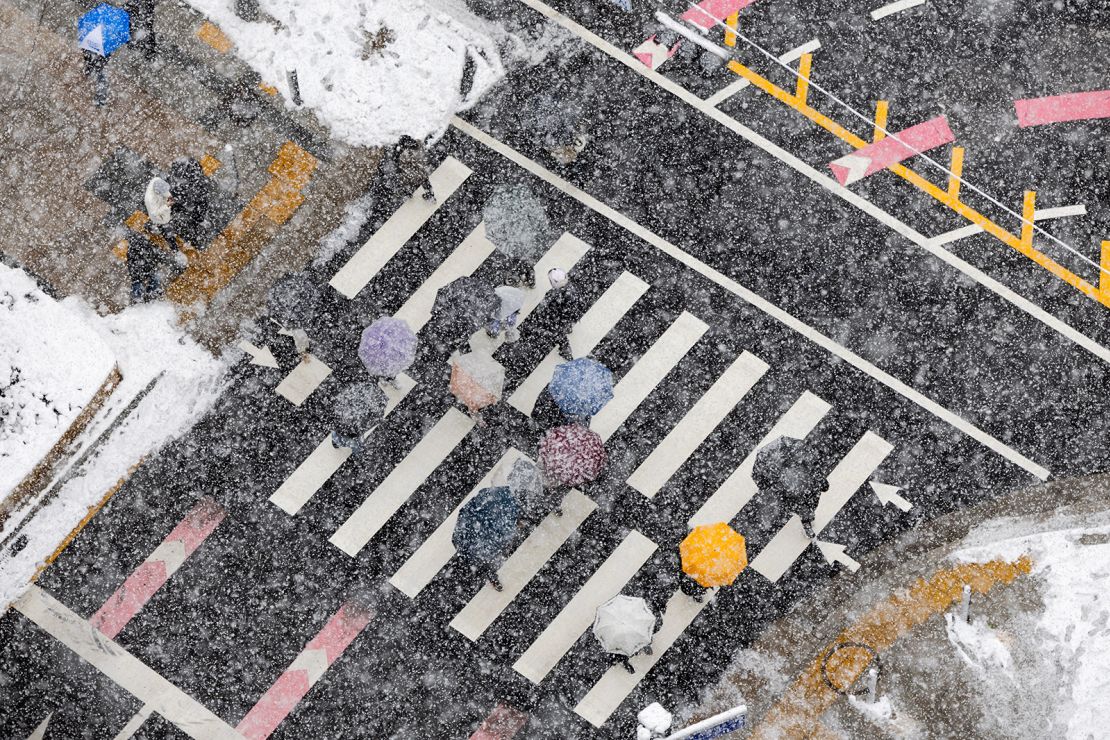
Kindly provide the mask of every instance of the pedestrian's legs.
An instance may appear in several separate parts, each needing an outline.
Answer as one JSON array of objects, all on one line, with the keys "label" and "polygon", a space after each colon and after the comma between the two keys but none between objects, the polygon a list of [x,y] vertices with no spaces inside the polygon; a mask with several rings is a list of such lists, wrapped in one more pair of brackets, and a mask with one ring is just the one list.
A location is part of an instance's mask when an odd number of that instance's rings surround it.
[{"label": "pedestrian's legs", "polygon": [[630,661],[629,657],[625,656],[621,656],[620,661],[624,668],[630,673],[635,673],[635,670]]},{"label": "pedestrian's legs", "polygon": [[87,50],[82,50],[84,61],[84,72],[94,82],[94,102],[99,107],[105,106],[108,99],[108,82],[106,71],[107,58]]},{"label": "pedestrian's legs", "polygon": [[426,201],[435,201],[435,197],[434,190],[431,183],[429,179],[425,179],[425,180],[422,186],[423,190],[423,199]]},{"label": "pedestrian's legs", "polygon": [[503,591],[503,586],[500,581],[498,575],[498,569],[495,563],[486,563],[486,579],[496,591],[500,592]]},{"label": "pedestrian's legs", "polygon": [[502,321],[498,318],[494,317],[490,319],[486,329],[486,334],[492,338],[496,337],[500,334],[502,327]]},{"label": "pedestrian's legs", "polygon": [[516,328],[516,325],[519,318],[519,310],[509,316],[505,323],[505,338],[506,342],[516,342],[520,336],[519,332]]}]

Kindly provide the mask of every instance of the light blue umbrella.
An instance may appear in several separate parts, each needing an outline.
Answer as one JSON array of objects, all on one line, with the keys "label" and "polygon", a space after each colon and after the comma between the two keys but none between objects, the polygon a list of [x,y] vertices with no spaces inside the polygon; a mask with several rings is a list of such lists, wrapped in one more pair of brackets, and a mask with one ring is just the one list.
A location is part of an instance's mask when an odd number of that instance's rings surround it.
[{"label": "light blue umbrella", "polygon": [[130,17],[126,10],[105,3],[101,3],[81,17],[78,22],[78,44],[79,48],[107,57],[130,40]]},{"label": "light blue umbrella", "polygon": [[559,407],[565,414],[575,417],[591,417],[598,413],[605,404],[613,398],[613,379],[611,371],[599,362],[588,358],[580,358],[557,366],[547,389]]}]

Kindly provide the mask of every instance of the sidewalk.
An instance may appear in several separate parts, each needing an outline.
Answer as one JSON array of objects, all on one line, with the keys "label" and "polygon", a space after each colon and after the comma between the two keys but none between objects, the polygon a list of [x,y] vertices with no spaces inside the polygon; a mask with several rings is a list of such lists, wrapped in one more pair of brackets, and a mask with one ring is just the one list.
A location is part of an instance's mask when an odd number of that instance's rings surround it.
[{"label": "sidewalk", "polygon": [[[43,4],[35,0],[0,0],[0,92],[9,100],[2,149],[8,186],[0,197],[0,249],[49,284],[60,296],[80,295],[104,311],[118,311],[130,302],[126,266],[112,251],[128,233],[123,224],[142,207],[143,188],[153,174],[166,172],[175,158],[190,157],[200,160],[217,187],[211,238],[205,251],[192,253],[188,270],[167,287],[167,297],[187,309],[192,334],[214,351],[232,340],[242,319],[253,317],[264,303],[267,286],[283,273],[303,267],[312,257],[318,241],[340,220],[344,205],[365,192],[375,173],[381,152],[335,144],[307,111],[287,111],[282,101],[250,82],[254,79],[216,28],[183,2],[159,2],[156,22],[159,44],[157,60],[148,63],[138,49],[127,46],[112,56],[108,69],[112,95],[106,108],[93,106],[91,82],[84,77],[75,39],[75,23],[88,4],[71,0]],[[229,117],[228,100],[238,87],[253,89],[262,113],[246,127],[237,126]]]}]

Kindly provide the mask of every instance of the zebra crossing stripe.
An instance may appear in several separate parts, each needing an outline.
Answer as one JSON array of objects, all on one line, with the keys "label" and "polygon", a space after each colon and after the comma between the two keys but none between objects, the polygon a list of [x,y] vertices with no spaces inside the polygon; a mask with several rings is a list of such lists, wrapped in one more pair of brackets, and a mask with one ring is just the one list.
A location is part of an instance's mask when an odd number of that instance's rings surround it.
[{"label": "zebra crossing stripe", "polygon": [[274,731],[367,625],[374,615],[371,611],[351,601],[342,605],[279,678],[246,715],[235,729],[247,740],[264,740]]},{"label": "zebra crossing stripe", "polygon": [[695,451],[768,370],[769,366],[755,355],[745,351],[730,365],[628,479],[628,484],[648,498],[653,498],[679,468]]},{"label": "zebra crossing stripe", "polygon": [[[623,272],[573,326],[568,338],[574,359],[587,356],[616,325],[648,289],[647,283],[629,272]],[[537,400],[552,378],[556,366],[570,358],[562,358],[557,348],[552,349],[509,398],[508,403],[526,416],[530,416]]]},{"label": "zebra crossing stripe", "polygon": [[299,407],[332,372],[330,367],[312,354],[307,354],[305,361],[299,362],[287,376],[275,387],[275,392]]},{"label": "zebra crossing stripe", "polygon": [[205,497],[198,502],[144,561],[105,602],[90,620],[90,624],[108,638],[114,638],[181,566],[184,562],[216,528],[226,516],[226,510],[212,499]]},{"label": "zebra crossing stripe", "polygon": [[482,479],[425,541],[390,578],[390,583],[411,598],[415,598],[435,577],[456,553],[452,538],[460,510],[468,502],[481,490],[493,484],[495,474],[499,471],[507,471],[516,460],[525,456],[519,451],[510,447]]},{"label": "zebra crossing stripe", "polygon": [[435,201],[426,201],[423,197],[423,189],[418,189],[373,235],[330,280],[330,285],[350,300],[354,298],[400,250],[436,211],[441,203],[447,200],[471,173],[470,169],[453,157],[447,157],[429,177],[436,196]]},{"label": "zebra crossing stripe", "polygon": [[577,490],[571,489],[562,500],[562,517],[550,512],[498,570],[503,589],[500,593],[487,583],[451,621],[450,626],[472,641],[476,641],[503,612],[597,507],[596,503]]},{"label": "zebra crossing stripe", "polygon": [[353,558],[410,497],[473,428],[475,423],[470,417],[455,408],[450,408],[408,454],[374,490],[328,540]]},{"label": "zebra crossing stripe", "polygon": [[656,544],[634,529],[624,539],[514,664],[513,669],[535,684],[539,684],[590,626],[593,622],[597,608],[620,591],[656,550]]},{"label": "zebra crossing stripe", "polygon": [[314,450],[281,485],[268,499],[288,514],[295,515],[339,468],[351,456],[351,449],[347,447],[337,447],[333,445],[330,433],[325,436]]},{"label": "zebra crossing stripe", "polygon": [[829,411],[832,405],[806,390],[777,421],[759,443],[689,520],[690,527],[724,521],[731,521],[755,494],[758,490],[752,476],[756,454],[761,448],[782,436],[803,440]]},{"label": "zebra crossing stripe", "polygon": [[457,278],[470,275],[494,252],[495,246],[486,238],[484,222],[480,222],[471,232],[443,261],[410,296],[402,307],[395,313],[394,317],[405,321],[414,332],[418,332],[431,318],[436,295],[439,290]]},{"label": "zebra crossing stripe", "polygon": [[601,727],[628,696],[702,611],[711,600],[709,595],[700,604],[680,591],[676,591],[668,601],[660,628],[652,638],[652,655],[641,653],[629,659],[635,672],[630,673],[621,665],[612,665],[577,705],[574,711],[595,727]]},{"label": "zebra crossing stripe", "polygon": [[619,428],[707,331],[708,325],[684,310],[663,334],[640,358],[615,386],[613,399],[596,415],[591,419],[590,428],[605,441]]}]

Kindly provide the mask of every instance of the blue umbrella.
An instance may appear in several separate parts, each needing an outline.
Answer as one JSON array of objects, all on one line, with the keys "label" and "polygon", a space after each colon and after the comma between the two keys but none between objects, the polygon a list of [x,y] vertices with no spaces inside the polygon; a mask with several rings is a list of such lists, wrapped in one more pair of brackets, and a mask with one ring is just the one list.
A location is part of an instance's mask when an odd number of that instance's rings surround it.
[{"label": "blue umbrella", "polygon": [[130,17],[126,10],[105,3],[101,3],[81,17],[78,22],[78,47],[106,57],[130,40]]},{"label": "blue umbrella", "polygon": [[498,558],[514,536],[520,513],[519,507],[512,495],[508,486],[497,486],[482,489],[460,509],[451,541],[459,553],[472,560],[483,562],[491,562]]},{"label": "blue umbrella", "polygon": [[580,417],[593,417],[613,396],[613,380],[611,371],[599,362],[588,358],[581,358],[557,366],[548,388],[550,394],[562,411],[569,416]]}]

